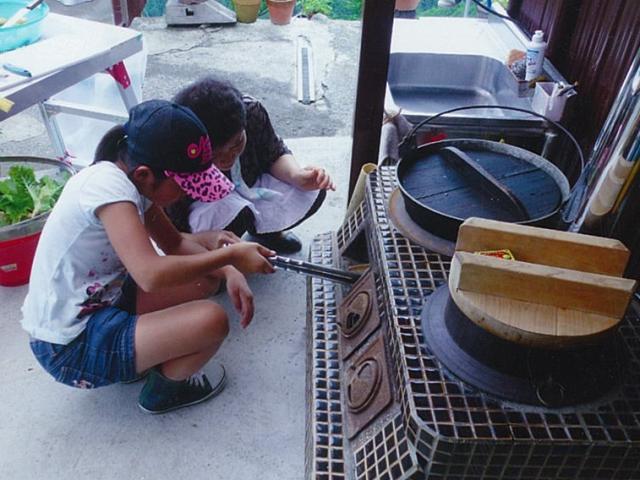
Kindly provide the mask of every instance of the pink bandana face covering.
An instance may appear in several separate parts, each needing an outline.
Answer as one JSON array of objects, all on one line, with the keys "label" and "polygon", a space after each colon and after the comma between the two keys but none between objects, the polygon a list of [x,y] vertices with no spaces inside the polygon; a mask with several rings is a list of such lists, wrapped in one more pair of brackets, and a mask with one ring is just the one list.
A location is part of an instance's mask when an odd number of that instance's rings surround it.
[{"label": "pink bandana face covering", "polygon": [[186,194],[193,199],[205,202],[212,202],[224,198],[234,189],[234,185],[228,180],[226,176],[213,165],[209,168],[201,172],[187,173],[179,173],[168,171],[163,172],[169,177],[173,179]]}]

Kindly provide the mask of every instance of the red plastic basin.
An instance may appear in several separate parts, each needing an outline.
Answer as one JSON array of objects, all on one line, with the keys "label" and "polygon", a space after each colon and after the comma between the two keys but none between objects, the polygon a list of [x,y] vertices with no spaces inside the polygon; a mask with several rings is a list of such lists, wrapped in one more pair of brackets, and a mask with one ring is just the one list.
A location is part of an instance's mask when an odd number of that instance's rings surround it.
[{"label": "red plastic basin", "polygon": [[3,241],[0,242],[0,285],[5,286],[16,286],[28,283],[32,265],[36,249],[41,232],[38,232],[27,236]]}]

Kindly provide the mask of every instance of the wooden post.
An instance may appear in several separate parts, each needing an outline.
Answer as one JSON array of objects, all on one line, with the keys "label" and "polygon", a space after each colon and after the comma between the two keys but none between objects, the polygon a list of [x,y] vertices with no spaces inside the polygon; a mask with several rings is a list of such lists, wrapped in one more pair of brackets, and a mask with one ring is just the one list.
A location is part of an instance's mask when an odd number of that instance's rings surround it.
[{"label": "wooden post", "polygon": [[353,193],[361,168],[365,163],[377,161],[383,116],[384,98],[389,60],[389,56],[395,4],[395,0],[363,0],[362,31],[354,127],[349,189],[349,199]]}]

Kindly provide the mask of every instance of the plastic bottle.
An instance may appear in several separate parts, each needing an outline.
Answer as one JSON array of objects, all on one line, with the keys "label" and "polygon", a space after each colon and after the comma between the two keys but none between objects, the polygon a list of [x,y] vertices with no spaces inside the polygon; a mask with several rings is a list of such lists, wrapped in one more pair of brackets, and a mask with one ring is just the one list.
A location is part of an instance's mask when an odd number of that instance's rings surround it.
[{"label": "plastic bottle", "polygon": [[526,71],[525,80],[529,81],[534,79],[542,74],[545,52],[547,44],[544,41],[544,33],[540,30],[536,30],[531,40],[527,46],[526,57]]}]

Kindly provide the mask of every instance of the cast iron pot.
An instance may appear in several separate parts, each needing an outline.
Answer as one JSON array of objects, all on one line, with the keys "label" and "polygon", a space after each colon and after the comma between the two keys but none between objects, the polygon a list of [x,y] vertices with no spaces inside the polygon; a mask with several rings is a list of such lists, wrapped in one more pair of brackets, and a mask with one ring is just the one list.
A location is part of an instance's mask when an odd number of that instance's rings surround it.
[{"label": "cast iron pot", "polygon": [[473,216],[522,224],[557,228],[560,223],[560,213],[570,196],[570,187],[567,178],[557,167],[543,157],[521,148],[492,141],[473,139],[451,139],[426,144],[405,153],[397,166],[397,180],[408,214],[418,225],[434,235],[452,241],[456,240],[458,228],[465,219]]}]

